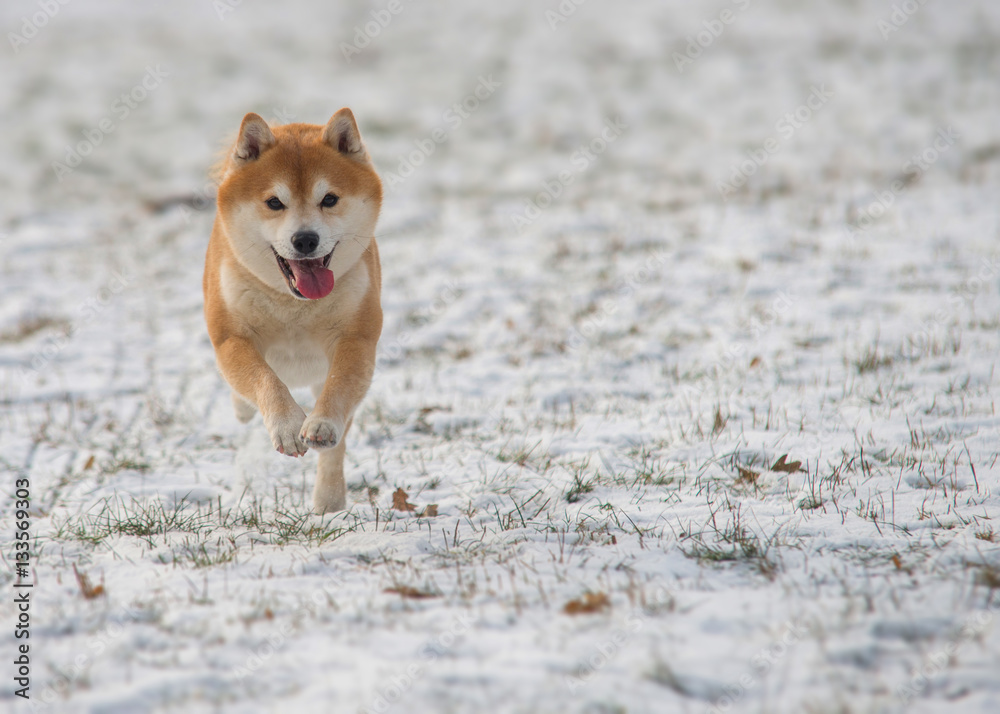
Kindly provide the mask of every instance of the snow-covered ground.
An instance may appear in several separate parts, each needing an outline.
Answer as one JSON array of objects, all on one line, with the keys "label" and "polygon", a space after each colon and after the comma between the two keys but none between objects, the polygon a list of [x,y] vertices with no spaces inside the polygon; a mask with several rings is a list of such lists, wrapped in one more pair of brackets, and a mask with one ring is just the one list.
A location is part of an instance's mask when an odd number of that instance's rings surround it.
[{"label": "snow-covered ground", "polygon": [[[0,708],[14,712],[768,712],[1000,712],[1000,420],[995,406],[1000,377],[1000,7],[994,2],[631,2],[332,2],[328,1],[4,2],[0,14],[8,44],[0,54],[0,466],[4,474]],[[238,424],[201,318],[201,264],[214,209],[206,171],[247,110],[277,121],[324,122],[340,106],[351,106],[388,187],[380,229],[386,320],[376,378],[348,440],[349,511],[320,519],[307,513],[316,457],[294,460],[273,453],[262,423]],[[30,478],[32,543],[31,702],[13,695],[15,478]],[[73,567],[104,591],[85,598]],[[398,487],[418,510],[392,510]]]}]

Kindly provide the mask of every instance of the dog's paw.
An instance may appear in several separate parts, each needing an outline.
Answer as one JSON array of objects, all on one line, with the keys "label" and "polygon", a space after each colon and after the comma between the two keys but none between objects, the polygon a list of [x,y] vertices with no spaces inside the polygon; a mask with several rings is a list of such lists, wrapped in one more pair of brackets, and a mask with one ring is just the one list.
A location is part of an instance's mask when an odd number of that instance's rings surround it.
[{"label": "dog's paw", "polygon": [[256,412],[256,406],[239,395],[234,390],[231,394],[235,415],[240,423],[248,423],[254,416]]},{"label": "dog's paw", "polygon": [[301,441],[309,447],[317,449],[330,449],[336,447],[340,442],[345,430],[342,422],[326,417],[310,416],[303,423],[300,434]]},{"label": "dog's paw", "polygon": [[296,411],[282,416],[265,418],[265,423],[275,449],[282,454],[296,457],[306,454],[308,447],[300,436],[305,415],[301,408],[296,407]]}]

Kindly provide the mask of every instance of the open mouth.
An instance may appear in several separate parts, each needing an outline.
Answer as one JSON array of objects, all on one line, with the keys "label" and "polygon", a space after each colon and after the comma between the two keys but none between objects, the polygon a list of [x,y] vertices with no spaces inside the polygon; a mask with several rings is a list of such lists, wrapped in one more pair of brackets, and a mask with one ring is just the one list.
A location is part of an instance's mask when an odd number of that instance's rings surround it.
[{"label": "open mouth", "polygon": [[321,258],[294,260],[284,258],[272,247],[278,266],[281,271],[292,294],[298,298],[315,300],[324,297],[330,293],[334,286],[334,273],[328,269],[336,244],[329,254]]}]

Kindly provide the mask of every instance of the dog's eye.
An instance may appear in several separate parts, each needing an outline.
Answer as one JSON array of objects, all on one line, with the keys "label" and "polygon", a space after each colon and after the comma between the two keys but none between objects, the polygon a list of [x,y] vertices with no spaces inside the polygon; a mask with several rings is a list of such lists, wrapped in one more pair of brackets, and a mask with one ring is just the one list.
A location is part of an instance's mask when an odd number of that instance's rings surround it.
[{"label": "dog's eye", "polygon": [[321,206],[327,208],[332,207],[336,205],[339,199],[339,197],[333,194],[329,193],[326,194],[321,202]]},{"label": "dog's eye", "polygon": [[271,197],[265,201],[266,205],[272,210],[276,211],[281,210],[285,207],[283,203],[276,197]]}]

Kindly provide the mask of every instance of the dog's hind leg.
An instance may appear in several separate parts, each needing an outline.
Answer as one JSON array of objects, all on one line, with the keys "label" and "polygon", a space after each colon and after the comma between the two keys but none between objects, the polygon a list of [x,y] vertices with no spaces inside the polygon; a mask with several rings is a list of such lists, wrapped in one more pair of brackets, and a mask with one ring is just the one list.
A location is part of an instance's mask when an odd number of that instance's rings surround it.
[{"label": "dog's hind leg", "polygon": [[313,496],[314,513],[322,514],[346,509],[346,486],[343,469],[343,465],[346,447],[346,434],[352,424],[349,420],[339,442],[334,448],[318,449],[319,459],[317,475]]},{"label": "dog's hind leg", "polygon": [[232,401],[236,417],[240,423],[247,423],[253,418],[257,411],[256,406],[244,398],[235,391],[231,392]]}]

